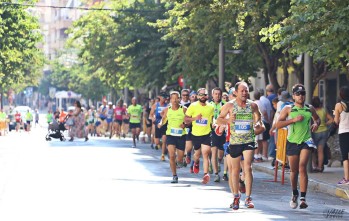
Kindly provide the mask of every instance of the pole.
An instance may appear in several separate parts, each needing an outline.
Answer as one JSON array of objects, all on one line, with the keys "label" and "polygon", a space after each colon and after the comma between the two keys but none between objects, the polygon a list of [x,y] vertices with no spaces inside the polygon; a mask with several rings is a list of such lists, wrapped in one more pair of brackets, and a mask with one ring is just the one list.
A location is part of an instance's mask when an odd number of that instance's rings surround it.
[{"label": "pole", "polygon": [[223,36],[221,36],[219,46],[219,77],[218,75],[219,81],[219,88],[224,89],[224,84],[225,66],[224,68],[225,62],[225,56],[224,41]]},{"label": "pole", "polygon": [[[313,64],[312,58],[309,54],[305,54],[304,67],[304,85],[306,89],[307,93],[306,94],[306,103],[310,104],[311,103],[312,95],[313,95],[312,92],[312,62]],[[307,166],[307,171],[312,172],[313,172],[312,163],[312,154],[310,154]]]}]

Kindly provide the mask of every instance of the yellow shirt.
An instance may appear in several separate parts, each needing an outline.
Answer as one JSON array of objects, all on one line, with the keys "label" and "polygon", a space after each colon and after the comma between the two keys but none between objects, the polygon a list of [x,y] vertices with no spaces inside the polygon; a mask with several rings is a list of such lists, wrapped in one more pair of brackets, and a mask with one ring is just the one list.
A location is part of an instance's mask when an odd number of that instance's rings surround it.
[{"label": "yellow shirt", "polygon": [[192,122],[192,134],[195,136],[202,136],[210,134],[211,130],[211,126],[214,113],[214,108],[211,104],[207,103],[206,102],[206,106],[202,106],[199,101],[192,103],[187,110],[186,113],[187,116],[194,118],[200,114],[202,114],[202,118],[200,120],[196,120]]}]

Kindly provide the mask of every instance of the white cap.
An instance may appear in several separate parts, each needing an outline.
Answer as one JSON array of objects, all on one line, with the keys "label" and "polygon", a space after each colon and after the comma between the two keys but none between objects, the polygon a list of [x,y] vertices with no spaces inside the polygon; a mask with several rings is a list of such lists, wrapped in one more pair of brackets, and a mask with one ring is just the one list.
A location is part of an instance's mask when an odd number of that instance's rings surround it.
[{"label": "white cap", "polygon": [[108,102],[108,105],[112,105],[112,102]]}]

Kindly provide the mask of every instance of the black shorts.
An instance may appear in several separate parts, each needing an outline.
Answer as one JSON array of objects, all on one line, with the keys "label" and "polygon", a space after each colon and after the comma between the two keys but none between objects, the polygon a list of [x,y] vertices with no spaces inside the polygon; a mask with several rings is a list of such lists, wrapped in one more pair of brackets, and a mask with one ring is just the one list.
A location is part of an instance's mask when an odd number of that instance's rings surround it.
[{"label": "black shorts", "polygon": [[345,132],[347,133],[343,133],[339,134],[339,141],[340,147],[342,158],[343,161],[348,160],[348,156],[349,148],[348,143],[349,145],[349,132]]},{"label": "black shorts", "polygon": [[185,135],[181,136],[176,136],[166,135],[166,144],[169,145],[174,145],[176,148],[177,149],[184,151],[185,149],[185,142],[186,140]]},{"label": "black shorts", "polygon": [[156,126],[155,129],[155,138],[159,138],[158,139],[162,138],[163,135],[166,135],[167,125],[163,125],[163,126],[159,128]]},{"label": "black shorts", "polygon": [[191,127],[187,127],[189,128],[186,128],[187,133],[186,136],[186,141],[192,141],[192,138]]},{"label": "black shorts", "polygon": [[264,124],[266,129],[265,130],[262,134],[256,135],[256,140],[259,141],[257,140],[262,141],[260,140],[265,141],[266,141],[270,139],[270,133],[269,135],[270,128],[270,124],[263,121],[263,125]]},{"label": "black shorts", "polygon": [[296,144],[297,143],[292,143],[287,140],[286,147],[286,155],[288,156],[292,156],[297,155],[299,156],[302,149],[307,149],[311,150],[315,149],[313,147],[309,147],[306,143]]},{"label": "black shorts", "polygon": [[122,125],[122,120],[115,119],[114,122],[119,123],[117,124]]},{"label": "black shorts", "polygon": [[30,125],[31,121],[26,121],[27,124]]},{"label": "black shorts", "polygon": [[212,134],[211,138],[212,142],[212,147],[216,147],[220,150],[224,150],[223,146],[226,141],[226,136],[224,132],[221,136],[219,136],[213,131],[210,133]]},{"label": "black shorts", "polygon": [[197,136],[193,135],[191,136],[192,138],[193,145],[195,150],[197,150],[201,148],[201,145],[204,145],[211,146],[211,133],[209,133],[209,134],[201,136]]},{"label": "black shorts", "polygon": [[125,124],[129,124],[129,119],[123,119],[123,123]]},{"label": "black shorts", "polygon": [[251,142],[251,143],[242,144],[234,145],[229,145],[229,146],[227,151],[229,155],[233,158],[241,157],[243,155],[243,151],[248,150],[255,150],[257,148],[255,142]]},{"label": "black shorts", "polygon": [[130,123],[129,129],[130,127],[130,129],[141,128],[141,124],[139,123]]}]

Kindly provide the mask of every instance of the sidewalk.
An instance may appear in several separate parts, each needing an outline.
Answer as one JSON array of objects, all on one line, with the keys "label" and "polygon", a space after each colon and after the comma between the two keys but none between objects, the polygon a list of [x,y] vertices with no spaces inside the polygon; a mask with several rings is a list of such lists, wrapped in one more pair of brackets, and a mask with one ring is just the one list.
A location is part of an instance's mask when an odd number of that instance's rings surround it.
[{"label": "sidewalk", "polygon": [[[325,193],[345,199],[349,199],[349,185],[344,185],[340,186],[336,183],[343,177],[343,167],[336,167],[335,168],[333,164],[331,168],[326,166],[323,173],[308,173],[309,181],[308,185],[308,189]],[[271,161],[266,161],[268,162],[253,163],[253,169],[270,174],[274,176],[274,169],[271,165]],[[282,185],[280,181],[281,181],[281,168],[278,171],[278,178],[277,176],[278,185]],[[289,185],[289,172],[285,172],[285,184]]]}]

